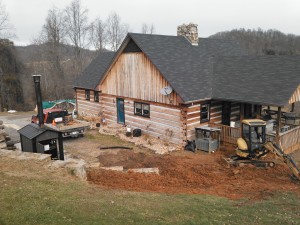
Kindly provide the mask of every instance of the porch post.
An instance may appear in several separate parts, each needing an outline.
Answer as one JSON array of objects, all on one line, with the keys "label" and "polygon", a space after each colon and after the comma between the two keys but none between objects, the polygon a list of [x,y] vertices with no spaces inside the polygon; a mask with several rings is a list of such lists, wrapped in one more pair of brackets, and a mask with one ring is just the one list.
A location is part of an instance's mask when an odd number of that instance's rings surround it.
[{"label": "porch post", "polygon": [[58,132],[58,144],[59,150],[58,154],[59,152],[58,156],[59,160],[64,160],[64,150],[63,141],[63,137],[61,132]]},{"label": "porch post", "polygon": [[240,123],[244,118],[244,103],[241,103],[240,106]]},{"label": "porch post", "polygon": [[241,129],[240,127],[240,133],[239,131],[240,135],[239,133],[240,137],[242,137],[242,121],[244,118],[244,103],[240,103],[240,122],[241,126],[240,124]]},{"label": "porch post", "polygon": [[279,144],[280,138],[281,122],[281,107],[278,107],[277,116],[277,120],[276,135],[276,143]]}]

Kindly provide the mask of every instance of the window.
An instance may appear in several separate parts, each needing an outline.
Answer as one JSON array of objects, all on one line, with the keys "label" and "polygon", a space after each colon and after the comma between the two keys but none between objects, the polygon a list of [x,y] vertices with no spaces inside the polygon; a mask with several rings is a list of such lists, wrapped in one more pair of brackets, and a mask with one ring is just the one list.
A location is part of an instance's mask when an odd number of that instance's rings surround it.
[{"label": "window", "polygon": [[200,113],[200,123],[208,122],[210,119],[210,106],[207,102],[206,104],[201,104]]},{"label": "window", "polygon": [[94,100],[95,102],[99,102],[99,92],[98,91],[94,91]]},{"label": "window", "polygon": [[85,99],[89,101],[90,99],[90,91],[89,90],[85,90]]},{"label": "window", "polygon": [[136,102],[134,104],[134,114],[137,115],[146,117],[150,117],[150,105],[146,103],[142,103]]}]

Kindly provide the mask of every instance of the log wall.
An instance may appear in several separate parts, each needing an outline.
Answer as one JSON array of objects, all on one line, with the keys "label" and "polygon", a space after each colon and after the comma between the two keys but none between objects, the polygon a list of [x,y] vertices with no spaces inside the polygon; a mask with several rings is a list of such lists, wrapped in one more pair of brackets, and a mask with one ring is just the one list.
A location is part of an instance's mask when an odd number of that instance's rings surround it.
[{"label": "log wall", "polygon": [[[77,106],[78,114],[84,116],[99,116],[99,115],[101,112],[101,106],[99,102],[94,102],[94,91],[90,91],[90,99],[89,101],[85,99],[85,90],[83,89],[76,89],[76,102]],[[100,99],[101,94],[98,95],[100,95],[99,98]]]},{"label": "log wall", "polygon": [[211,101],[210,104],[210,121],[204,123],[200,123],[201,104],[204,104],[208,102],[206,101],[204,102],[199,102],[190,106],[185,109],[186,113],[186,134],[187,140],[191,140],[195,139],[195,127],[206,125],[210,122],[217,123],[221,123],[222,119],[222,102],[218,101]]},{"label": "log wall", "polygon": [[[187,140],[193,140],[195,137],[195,127],[206,125],[209,123],[220,124],[222,123],[222,102],[220,101],[211,101],[210,104],[210,119],[208,122],[204,123],[200,123],[200,115],[201,104],[207,103],[207,101],[203,102],[200,102],[193,105],[185,108],[186,114],[186,132]],[[231,121],[238,121],[240,116],[240,103],[232,102],[231,105]]]},{"label": "log wall", "polygon": [[[175,144],[183,144],[184,136],[181,111],[179,107],[163,105],[152,102],[143,102],[150,104],[150,118],[134,115],[134,103],[135,99],[129,98],[124,98],[125,118],[125,126],[133,128],[131,129],[140,128],[143,133],[162,139]],[[106,119],[107,123],[117,123],[117,102],[116,100],[117,96],[102,94],[100,98],[102,106],[102,116]],[[136,102],[141,102],[141,100],[137,98]]]},{"label": "log wall", "polygon": [[240,117],[241,110],[240,109],[240,105],[242,104],[235,102],[231,102],[231,121],[239,121]]},{"label": "log wall", "polygon": [[162,88],[170,85],[163,77],[159,71],[143,53],[122,53],[107,75],[100,85],[100,89],[103,93],[116,96],[121,96],[136,99],[140,99],[146,101],[162,103],[174,105],[178,105],[181,101],[179,96],[173,91],[170,95],[166,96],[163,95],[159,92]]}]

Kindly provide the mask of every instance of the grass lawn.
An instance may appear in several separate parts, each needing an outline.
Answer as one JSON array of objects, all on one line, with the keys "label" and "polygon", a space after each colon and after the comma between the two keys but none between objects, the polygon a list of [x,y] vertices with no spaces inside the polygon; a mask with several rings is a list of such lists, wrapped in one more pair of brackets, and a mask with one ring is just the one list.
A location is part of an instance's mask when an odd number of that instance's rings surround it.
[{"label": "grass lawn", "polygon": [[[9,159],[0,155],[0,225],[51,224],[110,224],[181,224],[300,224],[300,196],[293,193],[283,192],[278,192],[259,201],[255,201],[244,199],[235,201],[215,196],[190,194],[176,194],[146,193],[117,190],[107,190],[80,180],[70,175],[63,169],[49,169],[46,162]],[[118,145],[125,144],[113,136],[106,136],[87,134],[86,138],[95,142],[96,147],[100,141],[103,145],[109,144]],[[75,142],[79,149],[78,142]]]},{"label": "grass lawn", "polygon": [[69,178],[67,180],[61,179],[55,179],[55,176],[38,177],[30,176],[13,176],[6,172],[0,172],[0,225],[11,224],[300,224],[300,198],[294,194],[290,193],[274,193],[274,196],[268,198],[260,201],[249,201],[245,200],[233,201],[223,198],[213,196],[201,195],[172,195],[153,193],[143,193],[129,192],[117,190],[105,190],[75,179]]}]

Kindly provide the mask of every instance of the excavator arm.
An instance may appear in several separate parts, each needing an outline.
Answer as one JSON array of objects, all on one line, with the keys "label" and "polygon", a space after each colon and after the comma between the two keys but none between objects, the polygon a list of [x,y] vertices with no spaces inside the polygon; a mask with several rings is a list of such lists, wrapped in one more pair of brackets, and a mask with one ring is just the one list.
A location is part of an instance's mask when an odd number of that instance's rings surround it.
[{"label": "excavator arm", "polygon": [[292,156],[285,154],[281,147],[277,144],[270,142],[266,142],[264,145],[264,147],[266,150],[271,152],[280,157],[287,165],[289,167],[293,174],[295,179],[299,181],[300,181],[300,170]]}]

